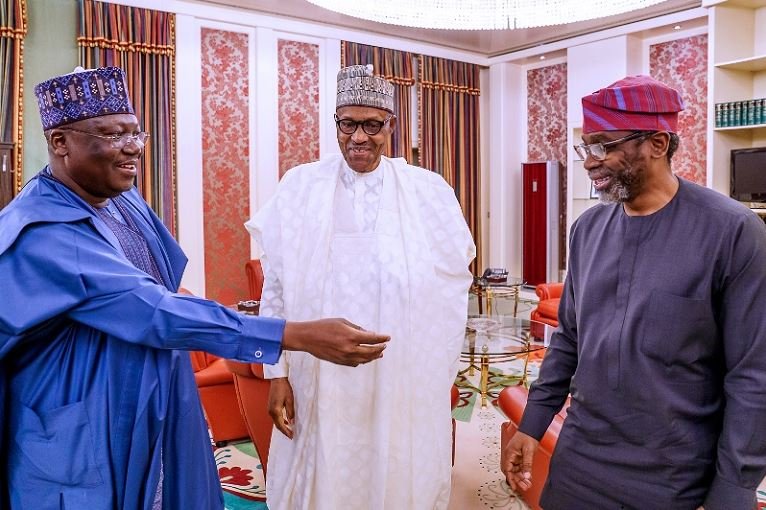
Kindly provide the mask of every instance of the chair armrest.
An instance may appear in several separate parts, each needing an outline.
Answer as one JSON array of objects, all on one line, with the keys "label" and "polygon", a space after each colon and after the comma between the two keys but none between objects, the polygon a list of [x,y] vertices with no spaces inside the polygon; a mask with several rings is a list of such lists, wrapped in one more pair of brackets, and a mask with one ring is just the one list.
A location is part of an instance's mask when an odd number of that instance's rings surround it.
[{"label": "chair armrest", "polygon": [[[511,432],[515,433],[516,428],[521,421],[522,416],[527,403],[528,391],[524,386],[512,386],[506,388],[500,393],[498,403],[500,407],[508,417],[513,426]],[[540,441],[540,447],[550,455],[554,448],[569,407],[570,401],[568,398],[561,411],[555,415],[545,434]]]},{"label": "chair armrest", "polygon": [[263,371],[263,365],[259,363],[242,363],[226,359],[225,362],[230,371],[235,374],[243,377],[265,379]]},{"label": "chair armrest", "polygon": [[544,283],[536,285],[535,291],[540,300],[541,301],[549,299],[560,298],[563,291],[564,283]]},{"label": "chair armrest", "polygon": [[250,295],[250,299],[252,300],[261,301],[262,288],[264,283],[264,276],[260,260],[256,259],[247,261],[245,265],[245,270],[248,283],[248,287]]}]

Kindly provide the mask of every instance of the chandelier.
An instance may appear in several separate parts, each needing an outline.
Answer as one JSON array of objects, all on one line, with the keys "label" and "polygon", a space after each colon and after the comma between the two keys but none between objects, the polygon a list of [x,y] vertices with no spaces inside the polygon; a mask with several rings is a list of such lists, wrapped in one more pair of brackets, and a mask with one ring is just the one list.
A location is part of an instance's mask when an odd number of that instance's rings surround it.
[{"label": "chandelier", "polygon": [[471,30],[512,29],[537,27],[564,24],[611,16],[661,3],[667,0],[387,0],[306,0],[313,4],[342,14],[377,22],[417,28]]}]

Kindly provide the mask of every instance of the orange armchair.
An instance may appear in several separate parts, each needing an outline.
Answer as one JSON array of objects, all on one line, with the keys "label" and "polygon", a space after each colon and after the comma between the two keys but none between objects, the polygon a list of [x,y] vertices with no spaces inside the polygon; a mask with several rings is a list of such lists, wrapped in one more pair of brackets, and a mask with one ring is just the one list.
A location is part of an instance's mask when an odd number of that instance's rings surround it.
[{"label": "orange armchair", "polygon": [[[233,379],[239,413],[243,417],[246,434],[254,444],[263,468],[264,476],[266,475],[270,442],[273,425],[271,418],[268,412],[268,399],[270,387],[270,381],[264,378],[263,365],[259,363],[243,363],[226,360],[226,366]],[[245,271],[251,300],[260,301],[263,287],[264,277],[260,260],[250,260],[245,265]]]},{"label": "orange armchair", "polygon": [[219,444],[227,441],[245,438],[249,435],[240,412],[233,377],[222,358],[200,351],[191,351],[190,355],[200,398],[214,443]]},{"label": "orange armchair", "polygon": [[250,299],[258,301],[261,300],[262,290],[264,280],[264,276],[260,260],[255,259],[253,260],[249,260],[245,265],[245,271],[248,283],[248,286],[250,294]]},{"label": "orange armchair", "polygon": [[273,425],[272,420],[268,412],[268,401],[270,386],[270,380],[264,378],[262,364],[256,363],[242,363],[226,360],[227,368],[233,375],[239,410],[244,420],[247,434],[254,444],[263,468],[264,478],[266,475],[270,443]]},{"label": "orange armchair", "polygon": [[[209,353],[201,351],[191,351],[189,354],[204,413],[214,442],[220,444],[228,441],[247,437],[247,429],[240,413],[235,390],[233,377],[226,366],[223,359]],[[187,289],[181,288],[177,291],[181,294],[192,295]]]},{"label": "orange armchair", "polygon": [[[548,476],[550,461],[564,421],[569,403],[569,398],[563,409],[554,418],[546,432],[541,439],[533,460],[532,471],[532,485],[527,491],[520,491],[519,496],[534,510],[540,510],[540,497]],[[527,401],[528,391],[524,385],[507,387],[501,391],[498,401],[499,406],[511,421],[501,424],[501,465],[503,465],[505,458],[504,446],[518,429]]]},{"label": "orange armchair", "polygon": [[564,283],[543,283],[536,286],[535,291],[539,299],[538,305],[531,313],[530,318],[532,322],[531,327],[531,335],[536,338],[544,338],[544,326],[538,323],[547,324],[554,327],[558,327],[558,309],[561,295],[563,291]]}]

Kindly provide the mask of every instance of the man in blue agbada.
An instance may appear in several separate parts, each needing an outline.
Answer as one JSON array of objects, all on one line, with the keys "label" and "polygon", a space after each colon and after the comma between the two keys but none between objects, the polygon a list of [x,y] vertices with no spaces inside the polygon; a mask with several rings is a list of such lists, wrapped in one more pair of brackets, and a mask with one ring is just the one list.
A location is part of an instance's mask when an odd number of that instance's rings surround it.
[{"label": "man in blue agbada", "polygon": [[322,359],[353,366],[379,358],[388,338],[358,329],[341,318],[292,324],[276,319],[241,316],[219,304],[199,298],[176,294],[187,259],[178,245],[133,187],[137,166],[149,134],[142,132],[129,100],[122,69],[109,67],[75,72],[43,82],[35,88],[48,147],[49,163],[0,214],[0,275],[2,294],[0,317],[0,509],[221,509],[223,501],[210,443],[187,350],[200,350],[244,362],[276,363],[282,350],[305,350]]}]

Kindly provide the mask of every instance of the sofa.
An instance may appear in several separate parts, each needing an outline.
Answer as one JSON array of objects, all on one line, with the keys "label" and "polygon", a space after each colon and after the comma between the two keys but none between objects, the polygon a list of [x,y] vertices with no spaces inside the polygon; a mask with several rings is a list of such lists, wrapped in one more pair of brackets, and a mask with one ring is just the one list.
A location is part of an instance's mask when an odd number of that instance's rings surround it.
[{"label": "sofa", "polygon": [[[561,430],[569,404],[569,398],[562,411],[557,414],[541,440],[533,460],[532,471],[532,486],[527,490],[519,493],[522,499],[534,510],[540,510],[540,497],[548,475],[550,460]],[[498,405],[510,420],[501,425],[501,466],[505,460],[505,453],[503,447],[518,429],[527,402],[528,390],[523,386],[511,386],[502,390],[498,399]]]},{"label": "sofa", "polygon": [[532,322],[530,332],[533,337],[541,339],[544,338],[544,327],[538,323],[546,324],[554,327],[558,327],[558,312],[560,297],[563,291],[564,283],[543,283],[538,285],[534,288],[539,300],[537,307],[531,311],[530,318]]}]

